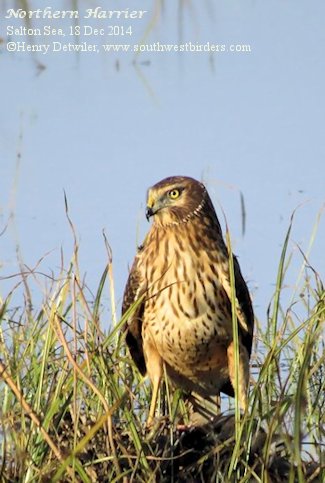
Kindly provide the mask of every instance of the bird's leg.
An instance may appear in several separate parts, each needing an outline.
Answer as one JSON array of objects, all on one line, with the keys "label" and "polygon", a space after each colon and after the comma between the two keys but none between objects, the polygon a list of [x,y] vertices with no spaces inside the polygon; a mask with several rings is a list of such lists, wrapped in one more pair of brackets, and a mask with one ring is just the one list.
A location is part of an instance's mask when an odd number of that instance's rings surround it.
[{"label": "bird's leg", "polygon": [[149,413],[147,421],[147,426],[150,426],[152,423],[155,415],[155,411],[158,397],[160,383],[161,377],[159,376],[155,376],[152,380],[153,389],[152,390],[152,396],[150,406]]},{"label": "bird's leg", "polygon": [[[249,372],[249,360],[247,352],[245,348],[239,343],[239,353],[238,376],[238,393],[239,394],[235,394],[238,399],[240,407],[245,413],[248,403],[248,398]],[[236,393],[236,378],[235,355],[235,350],[233,340],[227,348],[228,366],[230,380],[234,389],[235,393]]]},{"label": "bird's leg", "polygon": [[153,387],[149,413],[147,421],[147,426],[150,426],[152,423],[155,415],[155,411],[158,397],[160,383],[162,376],[162,365],[163,367],[162,359],[155,346],[148,340],[144,342],[144,351],[146,359],[147,371]]}]

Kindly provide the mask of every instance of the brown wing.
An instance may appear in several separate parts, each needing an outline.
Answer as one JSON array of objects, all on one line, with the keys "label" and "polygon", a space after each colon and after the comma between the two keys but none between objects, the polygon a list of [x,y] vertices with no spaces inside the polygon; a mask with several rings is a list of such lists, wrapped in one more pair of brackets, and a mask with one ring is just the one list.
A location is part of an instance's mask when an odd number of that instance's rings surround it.
[{"label": "brown wing", "polygon": [[248,289],[241,272],[239,264],[236,257],[233,255],[234,266],[235,284],[236,294],[239,304],[244,315],[246,320],[247,326],[247,331],[239,324],[239,334],[243,343],[247,350],[250,357],[251,353],[254,327],[254,315],[250,295]]},{"label": "brown wing", "polygon": [[[248,289],[241,272],[237,258],[233,255],[234,270],[235,282],[236,296],[239,306],[237,311],[237,315],[243,315],[245,320],[239,320],[238,326],[239,336],[242,343],[247,350],[249,358],[251,354],[253,336],[254,324],[254,315],[250,295]],[[229,379],[221,388],[222,392],[230,396],[234,397],[234,389]]]},{"label": "brown wing", "polygon": [[139,267],[142,249],[140,247],[138,253],[134,260],[124,292],[122,307],[122,316],[134,305],[136,305],[134,309],[131,313],[124,327],[124,331],[126,332],[126,341],[131,355],[134,361],[142,375],[145,375],[146,371],[146,365],[143,351],[142,328],[142,321],[144,306],[144,300],[140,301],[141,298],[146,290],[145,284],[142,278]]}]

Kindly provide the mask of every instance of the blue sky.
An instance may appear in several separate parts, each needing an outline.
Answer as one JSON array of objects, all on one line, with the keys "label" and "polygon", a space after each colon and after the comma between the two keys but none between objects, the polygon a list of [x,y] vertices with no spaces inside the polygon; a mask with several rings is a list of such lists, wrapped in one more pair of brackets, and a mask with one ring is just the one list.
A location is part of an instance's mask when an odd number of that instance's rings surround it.
[{"label": "blue sky", "polygon": [[[297,246],[306,252],[316,219],[325,202],[325,167],[324,27],[325,3],[315,0],[312,9],[307,1],[275,0],[263,4],[251,1],[192,2],[193,10],[185,6],[180,20],[176,2],[166,3],[159,17],[155,17],[156,1],[132,1],[132,9],[146,9],[155,21],[150,31],[146,30],[150,22],[133,21],[134,34],[131,39],[116,42],[131,42],[181,44],[186,42],[251,45],[250,53],[146,53],[136,57],[137,69],[134,65],[134,54],[94,54],[52,53],[34,56],[26,53],[8,53],[3,42],[0,57],[2,69],[0,148],[0,232],[13,209],[15,217],[0,240],[0,265],[1,277],[16,271],[15,244],[19,243],[25,263],[31,266],[46,253],[51,251],[42,264],[43,271],[58,270],[61,245],[68,261],[72,253],[72,236],[65,216],[63,190],[67,193],[71,216],[80,240],[81,267],[91,288],[95,289],[106,262],[106,255],[102,234],[105,230],[113,251],[117,303],[119,304],[136,245],[148,229],[144,214],[146,189],[165,176],[181,174],[203,179],[206,183],[222,223],[221,206],[225,212],[231,230],[234,247],[254,298],[255,311],[263,322],[274,287],[280,252],[292,212],[298,207],[289,248],[294,252],[293,266],[287,280],[289,290],[294,284],[302,259]],[[312,265],[324,276],[324,220],[322,220],[310,257]],[[246,236],[241,235],[240,191],[244,196],[247,215]],[[130,1],[110,2],[110,8],[130,7]],[[0,282],[0,293],[4,297],[12,282]],[[6,40],[5,28],[7,21],[1,18],[1,37]],[[36,62],[44,63],[45,69],[39,73]],[[42,7],[43,2],[33,1],[33,8]],[[54,6],[67,8],[67,2],[58,2]],[[17,169],[17,150],[21,151],[20,165]],[[107,8],[106,2],[99,0],[96,4]],[[80,11],[87,7],[87,2],[81,2]]]}]

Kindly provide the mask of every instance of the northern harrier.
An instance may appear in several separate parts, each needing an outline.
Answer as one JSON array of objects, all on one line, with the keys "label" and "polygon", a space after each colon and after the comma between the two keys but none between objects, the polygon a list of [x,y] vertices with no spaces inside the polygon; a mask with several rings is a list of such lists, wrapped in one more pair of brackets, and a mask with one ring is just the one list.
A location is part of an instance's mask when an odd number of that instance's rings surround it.
[{"label": "northern harrier", "polygon": [[[157,398],[164,365],[169,378],[176,386],[197,394],[205,401],[222,392],[234,397],[235,379],[234,346],[233,341],[230,272],[228,251],[223,239],[220,225],[213,205],[204,185],[189,177],[176,176],[167,178],[154,185],[148,192],[146,217],[153,217],[153,223],[135,258],[125,290],[122,310],[123,314],[137,301],[139,301],[126,323],[126,341],[135,363],[142,374],[148,373],[153,386],[153,391],[148,420],[149,424],[154,417]],[[239,358],[238,397],[241,408],[245,410],[247,403],[247,394],[249,382],[249,361],[251,350],[254,320],[250,297],[237,260],[233,256],[236,297],[236,307],[239,342]]]}]

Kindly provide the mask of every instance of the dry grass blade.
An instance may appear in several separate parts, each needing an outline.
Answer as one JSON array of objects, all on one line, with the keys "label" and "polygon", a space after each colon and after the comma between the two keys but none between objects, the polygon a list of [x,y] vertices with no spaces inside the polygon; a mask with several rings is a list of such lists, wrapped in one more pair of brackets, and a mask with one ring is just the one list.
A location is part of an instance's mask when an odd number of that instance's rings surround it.
[{"label": "dry grass blade", "polygon": [[[31,419],[36,426],[51,449],[59,461],[63,462],[63,457],[58,447],[55,445],[50,436],[45,430],[42,425],[41,421],[39,418],[26,401],[21,392],[16,385],[3,364],[0,360],[0,376],[8,386],[14,394],[19,402],[21,404],[22,408]],[[67,470],[72,477],[73,475],[72,468],[67,468]]]}]

